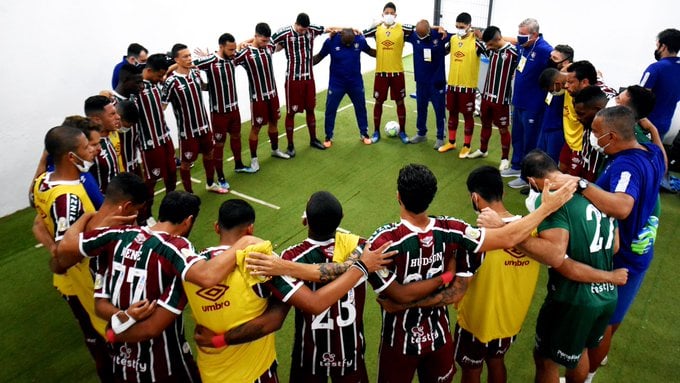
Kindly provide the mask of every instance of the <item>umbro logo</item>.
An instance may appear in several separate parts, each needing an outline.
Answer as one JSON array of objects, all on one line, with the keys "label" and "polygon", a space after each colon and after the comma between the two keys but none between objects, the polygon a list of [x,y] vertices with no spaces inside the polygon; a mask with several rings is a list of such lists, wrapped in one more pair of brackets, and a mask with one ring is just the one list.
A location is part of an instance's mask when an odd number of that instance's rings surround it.
[{"label": "umbro logo", "polygon": [[203,298],[214,302],[222,298],[222,297],[230,287],[220,284],[211,287],[202,289],[196,292],[197,295]]}]

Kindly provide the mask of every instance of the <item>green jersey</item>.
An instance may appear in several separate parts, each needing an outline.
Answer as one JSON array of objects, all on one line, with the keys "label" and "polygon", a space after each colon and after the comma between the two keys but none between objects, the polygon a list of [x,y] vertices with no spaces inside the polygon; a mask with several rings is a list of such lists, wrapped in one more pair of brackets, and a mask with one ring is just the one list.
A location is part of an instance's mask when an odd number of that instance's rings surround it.
[{"label": "green jersey", "polygon": [[[566,255],[575,261],[589,265],[597,269],[611,271],[613,267],[613,252],[616,224],[614,218],[605,215],[580,194],[576,194],[567,203],[541,223],[538,228],[538,233],[550,229],[559,228],[569,231],[569,241]],[[600,306],[617,300],[617,291],[616,286],[610,283],[581,283],[570,280],[551,268],[549,269],[548,298],[562,302],[568,302],[572,304],[590,306]]]}]

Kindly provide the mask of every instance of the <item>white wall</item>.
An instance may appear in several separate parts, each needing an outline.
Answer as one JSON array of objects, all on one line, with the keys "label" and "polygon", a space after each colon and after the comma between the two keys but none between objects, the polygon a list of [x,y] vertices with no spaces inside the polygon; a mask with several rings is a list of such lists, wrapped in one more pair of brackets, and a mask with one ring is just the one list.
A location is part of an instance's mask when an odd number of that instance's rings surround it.
[{"label": "white wall", "polygon": [[[268,0],[242,3],[196,0],[191,2],[118,0],[114,2],[79,0],[24,0],[0,3],[0,28],[5,54],[0,79],[3,88],[0,94],[0,175],[5,184],[0,190],[0,217],[27,206],[26,191],[42,148],[44,132],[62,121],[64,116],[81,113],[84,98],[109,88],[112,67],[120,60],[129,42],[139,42],[155,53],[168,51],[175,42],[182,42],[191,47],[216,48],[218,35],[229,31],[239,40],[251,38],[256,22],[267,21],[273,30],[293,22],[298,12],[307,12],[316,24],[363,28],[380,16],[385,0],[349,0],[342,3],[306,0],[283,2]],[[616,87],[636,83],[646,65],[652,61],[656,32],[668,27],[678,27],[679,4],[671,0],[650,0],[643,2],[601,0],[597,1],[575,0],[568,2],[526,0],[495,0],[492,20],[505,34],[515,35],[518,22],[527,17],[537,17],[545,37],[551,44],[567,43],[576,49],[576,59],[589,59],[603,72],[608,83]],[[397,1],[398,21],[414,23],[421,18],[432,19],[433,1],[403,1]],[[239,69],[238,85],[243,120],[248,120],[247,83],[243,71]],[[326,89],[328,59],[315,69],[318,90]],[[285,58],[280,52],[275,60],[279,90],[282,90]],[[374,69],[373,59],[364,58],[363,70]],[[453,28],[453,21],[441,20],[444,27]],[[167,121],[174,124],[174,118],[168,108]],[[317,40],[317,52],[323,40]]]}]

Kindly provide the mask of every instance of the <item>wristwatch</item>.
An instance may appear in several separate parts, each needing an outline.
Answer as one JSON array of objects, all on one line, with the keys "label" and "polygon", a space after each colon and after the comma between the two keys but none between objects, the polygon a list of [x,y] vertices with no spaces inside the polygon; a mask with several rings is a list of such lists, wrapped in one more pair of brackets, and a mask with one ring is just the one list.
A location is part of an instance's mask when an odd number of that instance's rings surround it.
[{"label": "wristwatch", "polygon": [[580,193],[582,193],[589,185],[589,181],[583,178],[580,178],[578,182],[577,188],[577,192]]}]

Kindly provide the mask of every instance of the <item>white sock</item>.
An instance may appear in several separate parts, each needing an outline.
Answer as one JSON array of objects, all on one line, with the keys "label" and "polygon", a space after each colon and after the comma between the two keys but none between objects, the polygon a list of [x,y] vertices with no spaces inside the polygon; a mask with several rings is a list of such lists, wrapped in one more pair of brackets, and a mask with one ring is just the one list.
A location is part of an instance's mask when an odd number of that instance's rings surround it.
[{"label": "white sock", "polygon": [[596,372],[590,372],[592,373],[588,373],[587,377],[584,382],[585,383],[591,383],[593,379],[594,375],[595,377]]}]

